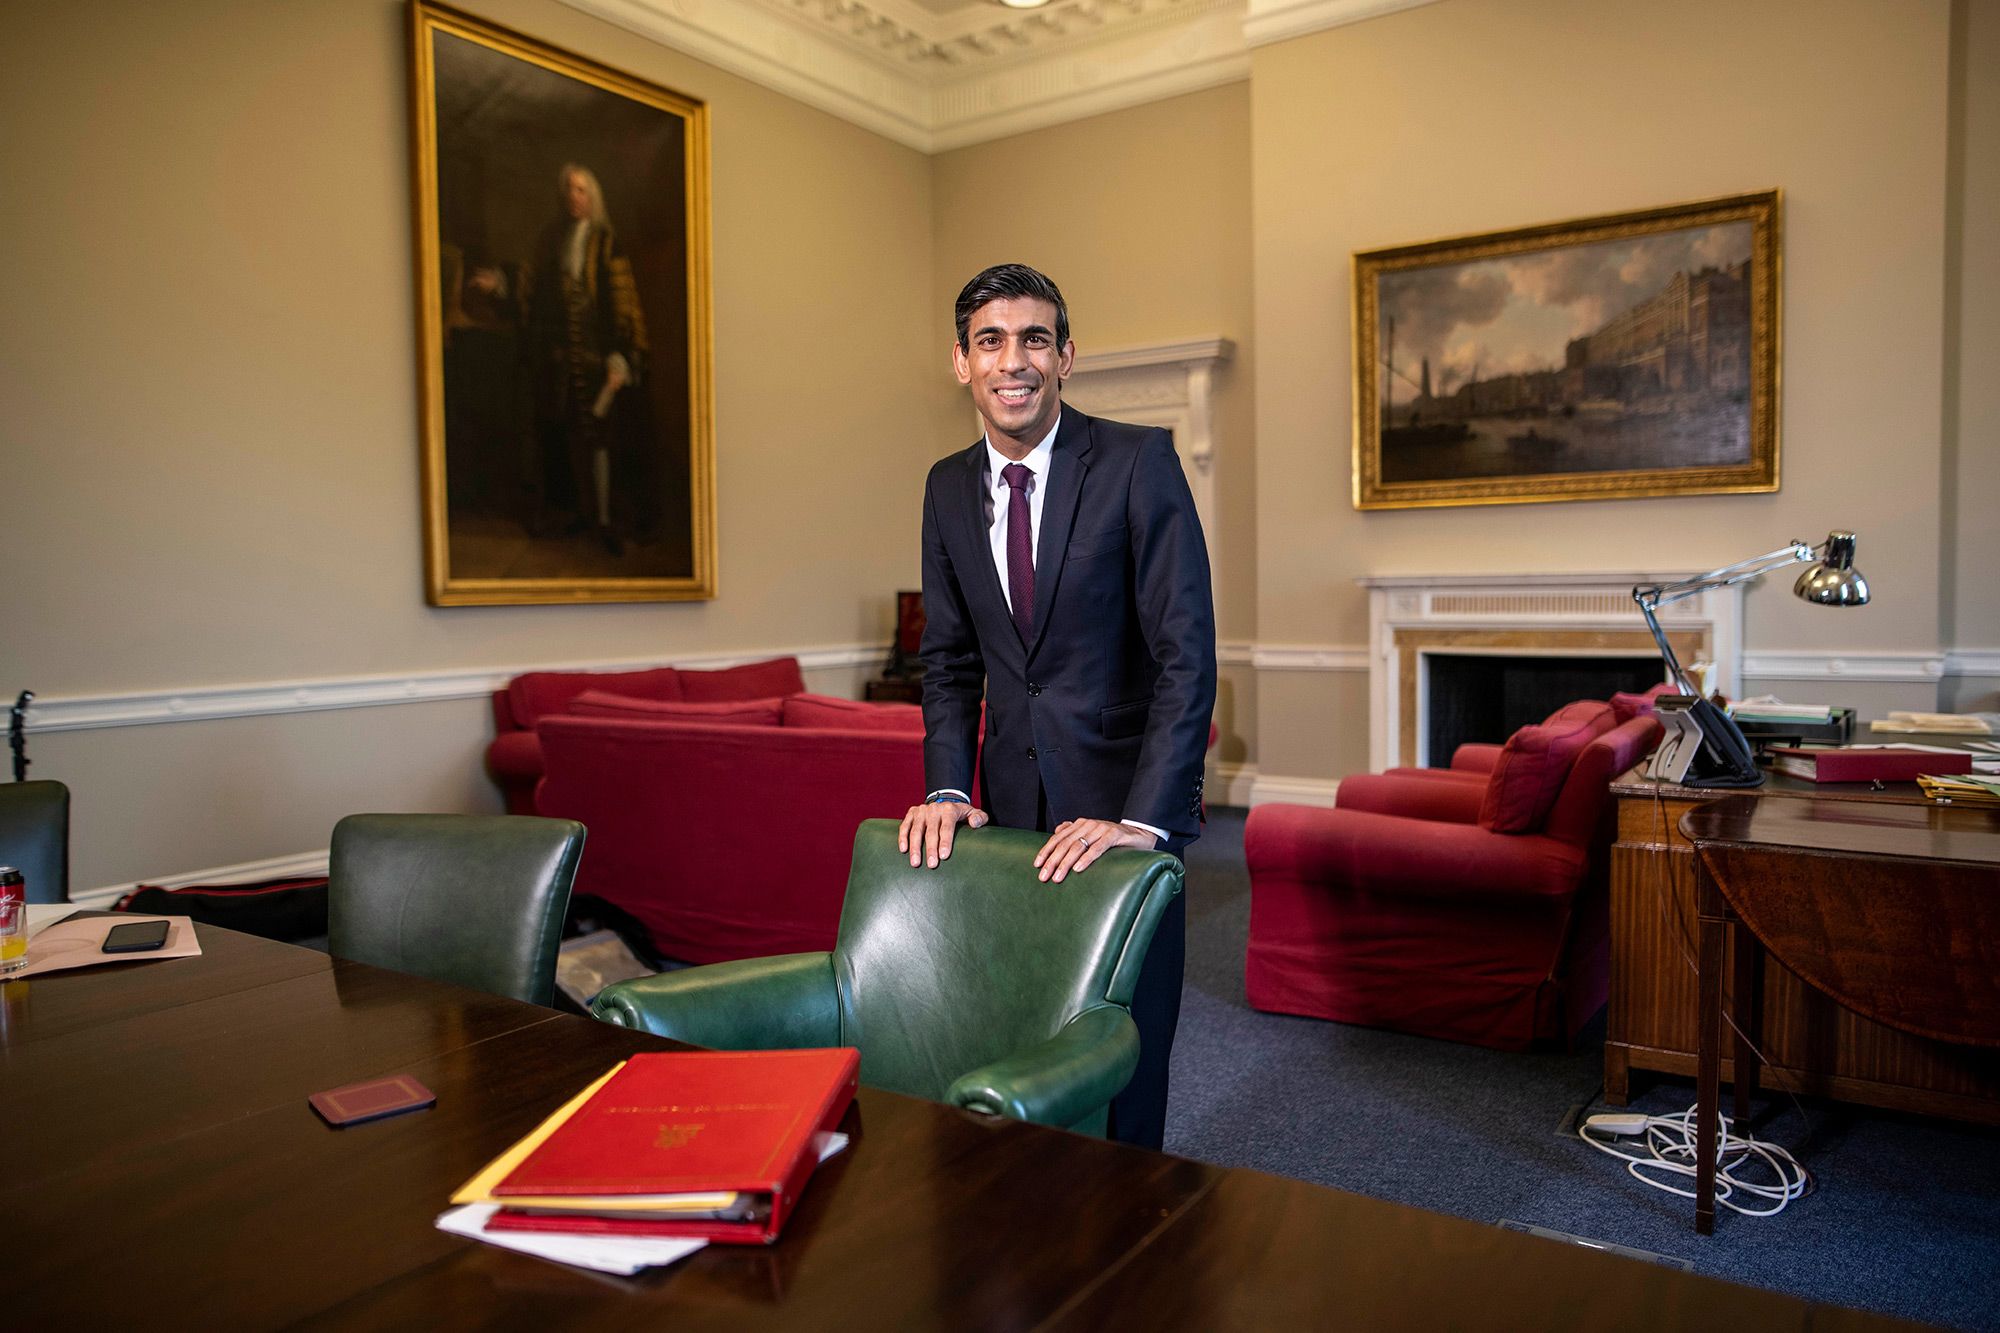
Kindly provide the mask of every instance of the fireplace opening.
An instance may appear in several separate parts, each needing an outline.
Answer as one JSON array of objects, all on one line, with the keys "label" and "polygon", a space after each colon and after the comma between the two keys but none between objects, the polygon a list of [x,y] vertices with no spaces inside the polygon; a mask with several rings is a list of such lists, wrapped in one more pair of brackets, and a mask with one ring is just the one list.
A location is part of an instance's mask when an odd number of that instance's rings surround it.
[{"label": "fireplace opening", "polygon": [[1472,742],[1502,743],[1520,727],[1537,723],[1566,704],[1581,699],[1607,699],[1615,692],[1643,692],[1664,678],[1664,666],[1657,657],[1615,656],[1515,656],[1433,653],[1425,656],[1429,684],[1425,701],[1427,761],[1431,767],[1448,767],[1457,745]]}]

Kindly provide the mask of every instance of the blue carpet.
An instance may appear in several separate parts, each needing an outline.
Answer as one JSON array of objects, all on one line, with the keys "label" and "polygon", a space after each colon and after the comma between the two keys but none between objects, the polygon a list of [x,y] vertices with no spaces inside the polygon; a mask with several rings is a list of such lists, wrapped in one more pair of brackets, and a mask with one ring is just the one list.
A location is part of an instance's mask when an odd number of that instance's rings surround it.
[{"label": "blue carpet", "polygon": [[[1166,1149],[1201,1161],[1252,1168],[1483,1222],[1513,1221],[1659,1254],[1723,1279],[1961,1329],[2000,1330],[2000,1132],[1808,1099],[1804,1115],[1782,1094],[1759,1105],[1749,1132],[1792,1151],[1816,1176],[1817,1189],[1769,1219],[1722,1212],[1712,1237],[1693,1232],[1693,1202],[1649,1188],[1565,1130],[1573,1114],[1612,1109],[1602,1103],[1602,1019],[1583,1033],[1575,1052],[1510,1054],[1327,1022],[1257,1013],[1246,1005],[1243,977],[1249,902],[1240,810],[1211,809],[1209,828],[1188,854],[1188,953],[1182,1014],[1173,1057]],[[1681,1111],[1693,1102],[1693,1081],[1662,1078],[1628,1108],[1657,1115]]]}]

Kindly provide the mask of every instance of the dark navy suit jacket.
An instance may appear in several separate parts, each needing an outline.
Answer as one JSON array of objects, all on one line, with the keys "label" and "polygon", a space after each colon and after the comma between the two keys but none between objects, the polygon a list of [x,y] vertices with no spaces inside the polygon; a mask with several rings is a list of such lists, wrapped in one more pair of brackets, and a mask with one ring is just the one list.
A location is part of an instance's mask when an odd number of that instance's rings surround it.
[{"label": "dark navy suit jacket", "polygon": [[[1014,623],[990,553],[985,440],[936,463],[928,476],[922,527],[925,629],[922,646],[927,788],[972,791],[975,755],[979,755],[984,806],[1000,826],[1036,829],[1039,793],[1046,793],[1049,826],[1073,818],[1134,819],[1166,830],[1177,843],[1199,834],[1203,764],[1215,691],[1215,628],[1206,547],[1192,497],[1167,431],[1091,418],[1065,405],[1055,439],[1037,541],[1033,629],[1026,643]],[[978,743],[982,689],[987,705],[983,755]]]}]

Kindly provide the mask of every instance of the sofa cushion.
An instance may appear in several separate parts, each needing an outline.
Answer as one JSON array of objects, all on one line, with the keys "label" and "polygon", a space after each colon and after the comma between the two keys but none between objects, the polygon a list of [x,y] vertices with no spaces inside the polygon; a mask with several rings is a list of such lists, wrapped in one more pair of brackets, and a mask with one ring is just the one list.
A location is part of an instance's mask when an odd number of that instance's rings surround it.
[{"label": "sofa cushion", "polygon": [[668,721],[698,722],[706,725],[776,727],[781,724],[782,700],[775,698],[708,702],[664,701],[622,696],[602,691],[588,691],[573,700],[568,711],[575,715]]},{"label": "sofa cushion", "polygon": [[907,703],[871,703],[801,692],[783,699],[783,726],[790,728],[853,730],[921,735],[925,731],[921,706]]},{"label": "sofa cushion", "polygon": [[496,778],[524,779],[531,782],[541,776],[543,765],[540,742],[535,732],[517,730],[500,734],[489,744],[486,754],[488,769]]},{"label": "sofa cushion", "polygon": [[803,692],[805,687],[797,657],[787,656],[716,670],[680,670],[680,698],[690,702],[770,699]]},{"label": "sofa cushion", "polygon": [[522,728],[532,728],[542,717],[564,713],[573,699],[588,691],[601,691],[629,697],[672,701],[683,697],[679,683],[680,674],[675,668],[663,667],[639,671],[610,673],[578,672],[529,672],[513,678],[508,687],[509,702],[515,723]]},{"label": "sofa cushion", "polygon": [[1613,710],[1616,723],[1621,724],[1638,716],[1655,714],[1655,700],[1662,694],[1675,691],[1674,684],[1663,682],[1642,693],[1617,692],[1612,695],[1609,702]]},{"label": "sofa cushion", "polygon": [[1479,825],[1497,833],[1527,833],[1539,830],[1561,790],[1571,768],[1583,748],[1612,725],[1613,712],[1607,703],[1581,700],[1555,712],[1542,724],[1520,728],[1506,743],[1490,777],[1479,814]]}]

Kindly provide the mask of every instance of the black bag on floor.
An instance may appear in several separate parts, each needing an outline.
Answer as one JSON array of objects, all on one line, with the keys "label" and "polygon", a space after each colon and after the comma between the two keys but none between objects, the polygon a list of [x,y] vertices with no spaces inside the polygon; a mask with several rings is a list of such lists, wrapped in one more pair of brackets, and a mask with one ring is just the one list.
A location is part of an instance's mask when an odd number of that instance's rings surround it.
[{"label": "black bag on floor", "polygon": [[213,925],[283,942],[315,938],[327,934],[327,876],[279,878],[255,883],[174,888],[141,885],[116,901],[115,910],[160,915],[184,915],[199,923]]}]

